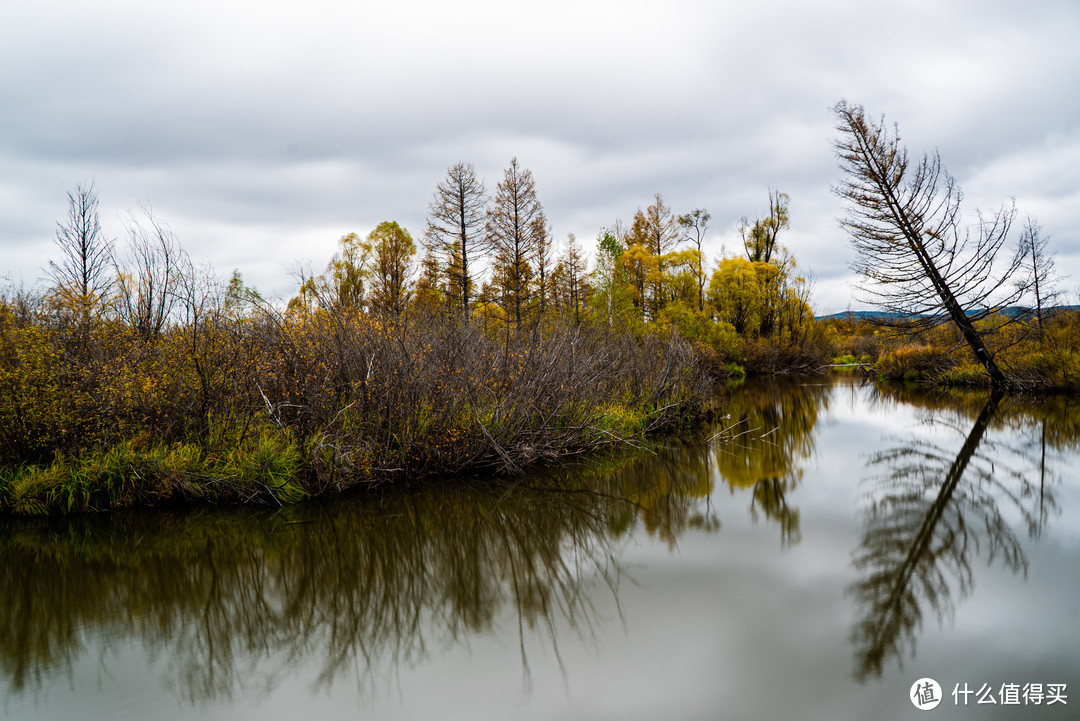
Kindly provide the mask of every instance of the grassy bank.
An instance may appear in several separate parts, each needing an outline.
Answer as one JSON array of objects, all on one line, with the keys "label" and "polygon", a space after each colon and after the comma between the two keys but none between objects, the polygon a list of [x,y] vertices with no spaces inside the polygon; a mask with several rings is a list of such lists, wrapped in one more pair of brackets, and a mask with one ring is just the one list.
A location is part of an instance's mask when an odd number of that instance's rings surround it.
[{"label": "grassy bank", "polygon": [[[847,321],[831,320],[827,330],[834,348],[834,363],[860,363],[877,378],[934,387],[989,387],[989,379],[982,365],[977,362],[955,328],[947,324],[921,333],[904,333],[902,328],[887,329],[865,321]],[[1040,322],[1035,318],[1015,318],[992,316],[980,322],[978,327],[996,361],[1015,390],[1045,393],[1080,393],[1080,313],[1070,310],[1050,314]]]}]

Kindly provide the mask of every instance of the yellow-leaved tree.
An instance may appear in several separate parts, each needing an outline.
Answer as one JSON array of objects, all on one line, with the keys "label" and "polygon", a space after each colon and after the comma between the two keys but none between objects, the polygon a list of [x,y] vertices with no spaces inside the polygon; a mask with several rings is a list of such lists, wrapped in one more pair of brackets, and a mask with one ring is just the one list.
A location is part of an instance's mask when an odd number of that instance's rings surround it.
[{"label": "yellow-leaved tree", "polygon": [[416,253],[416,246],[409,232],[394,221],[383,221],[368,236],[367,245],[373,255],[371,263],[371,281],[370,308],[373,312],[393,316],[400,316],[404,311],[410,296],[408,285],[414,270],[414,257]]}]

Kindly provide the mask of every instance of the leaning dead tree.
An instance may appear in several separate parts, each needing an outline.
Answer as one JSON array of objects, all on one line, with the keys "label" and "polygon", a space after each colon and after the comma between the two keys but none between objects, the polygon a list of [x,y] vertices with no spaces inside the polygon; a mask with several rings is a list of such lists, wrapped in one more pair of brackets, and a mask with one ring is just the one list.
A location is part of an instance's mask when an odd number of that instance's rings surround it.
[{"label": "leaning dead tree", "polygon": [[1019,256],[999,257],[1016,213],[1012,205],[1003,206],[989,217],[980,214],[976,225],[963,226],[960,210],[962,191],[944,168],[937,153],[910,164],[906,149],[900,143],[898,130],[867,119],[863,108],[842,101],[834,107],[840,136],[834,144],[845,178],[834,191],[849,203],[846,216],[840,221],[849,234],[857,256],[851,267],[862,276],[860,299],[922,328],[950,322],[955,324],[996,388],[1008,385],[975,323],[1000,308],[1018,302],[1027,286],[1011,282],[1020,265]]}]

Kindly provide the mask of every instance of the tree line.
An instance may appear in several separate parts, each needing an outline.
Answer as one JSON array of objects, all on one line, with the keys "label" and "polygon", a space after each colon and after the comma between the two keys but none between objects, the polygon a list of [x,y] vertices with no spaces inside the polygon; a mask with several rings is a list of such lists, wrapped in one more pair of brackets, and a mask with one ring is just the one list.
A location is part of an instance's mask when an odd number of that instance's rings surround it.
[{"label": "tree line", "polygon": [[225,282],[187,256],[174,232],[147,207],[132,215],[124,243],[102,236],[93,184],[79,185],[69,196],[70,215],[57,226],[60,257],[50,266],[47,289],[0,290],[0,511],[34,514],[196,501],[280,502],[388,482],[411,483],[442,475],[482,471],[515,475],[529,465],[581,454],[606,446],[638,443],[645,434],[690,424],[707,410],[708,376],[691,344],[677,335],[637,331],[568,315],[562,297],[584,304],[584,277],[559,282],[560,266],[537,264],[536,228],[547,227],[541,212],[523,214],[530,174],[513,164],[503,185],[518,211],[485,210],[484,250],[493,268],[474,302],[470,297],[476,260],[450,248],[449,262],[431,252],[425,262],[440,269],[430,287],[412,277],[417,245],[397,222],[383,222],[364,239],[347,235],[324,273],[306,278],[289,305],[268,302],[236,272]]},{"label": "tree line", "polygon": [[426,227],[419,243],[395,221],[381,222],[365,239],[353,232],[340,238],[338,250],[322,272],[307,274],[288,306],[292,313],[331,312],[351,306],[380,316],[433,315],[466,326],[477,323],[502,332],[508,344],[516,333],[534,332],[548,322],[597,323],[637,332],[676,333],[696,343],[718,370],[728,361],[769,369],[811,366],[823,356],[810,305],[810,284],[798,272],[794,259],[778,238],[790,226],[789,195],[770,190],[768,214],[752,221],[743,218],[739,226],[745,257],[721,257],[711,264],[703,247],[712,214],[702,207],[676,215],[658,192],[649,206],[636,211],[629,225],[618,219],[598,233],[593,263],[572,232],[560,243],[553,236],[532,172],[513,158],[491,195],[471,163],[455,163],[437,184],[427,210]]},{"label": "tree line", "polygon": [[[690,422],[708,407],[708,380],[754,371],[816,370],[841,353],[861,355],[862,329],[814,321],[809,282],[782,241],[791,224],[790,196],[770,189],[766,213],[739,221],[740,254],[707,259],[703,246],[713,217],[704,207],[677,215],[659,193],[627,223],[617,220],[598,232],[592,264],[574,236],[555,241],[532,172],[513,158],[491,194],[470,163],[457,163],[434,188],[421,241],[392,219],[363,236],[346,234],[322,273],[305,273],[288,303],[268,302],[235,271],[226,281],[188,256],[177,237],[148,204],[130,214],[122,243],[102,234],[94,183],[79,184],[68,196],[68,214],[56,227],[57,250],[46,289],[0,290],[0,509],[46,512],[203,498],[278,501],[391,480],[483,469],[508,472]],[[1052,260],[1038,224],[1029,220],[1010,265],[999,258],[1016,211],[1006,207],[965,232],[959,218],[960,191],[934,155],[911,167],[896,137],[857,109],[840,103],[837,150],[846,179],[837,191],[850,205],[843,222],[854,242],[866,293],[887,309],[908,315],[905,327],[926,349],[871,343],[879,369],[904,378],[927,353],[939,357],[966,342],[980,366],[950,365],[951,382],[1067,387],[1080,386],[1080,348],[1072,325],[1047,312],[1054,291]],[[1034,321],[996,314],[1004,298],[1028,298],[1037,298]],[[945,378],[928,373],[914,377],[931,383]]]},{"label": "tree line", "polygon": [[[713,217],[704,207],[676,215],[658,192],[652,204],[637,210],[629,224],[616,220],[598,233],[593,263],[572,233],[560,242],[554,238],[531,171],[514,157],[491,194],[471,163],[455,163],[435,186],[420,241],[393,219],[381,223],[365,237],[347,233],[323,273],[305,273],[287,309],[294,314],[352,309],[386,318],[429,315],[466,326],[480,321],[488,332],[502,328],[505,346],[524,331],[534,332],[547,322],[600,323],[636,332],[676,333],[694,343],[717,370],[732,362],[761,371],[811,369],[828,355],[830,344],[813,322],[809,282],[779,238],[791,225],[790,196],[770,189],[765,215],[738,223],[742,254],[708,260],[702,247]],[[1006,306],[1030,301],[1040,335],[1049,309],[1059,300],[1052,254],[1038,222],[1028,217],[1011,258],[1004,251],[1017,211],[1007,205],[965,227],[960,212],[962,193],[936,153],[911,163],[897,133],[868,118],[862,108],[842,101],[834,108],[840,133],[834,144],[844,177],[835,192],[848,202],[842,222],[857,253],[851,267],[861,276],[860,299],[903,321],[907,331],[921,331],[946,323],[958,330],[992,385],[1008,383],[979,324]],[[98,312],[122,319],[147,338],[160,333],[167,323],[198,323],[198,295],[208,288],[207,274],[190,262],[173,233],[146,206],[130,216],[123,253],[101,233],[93,184],[70,192],[68,217],[57,228],[59,259],[48,265],[52,296],[76,312],[83,326]],[[224,298],[235,307],[260,296],[235,272]]]}]

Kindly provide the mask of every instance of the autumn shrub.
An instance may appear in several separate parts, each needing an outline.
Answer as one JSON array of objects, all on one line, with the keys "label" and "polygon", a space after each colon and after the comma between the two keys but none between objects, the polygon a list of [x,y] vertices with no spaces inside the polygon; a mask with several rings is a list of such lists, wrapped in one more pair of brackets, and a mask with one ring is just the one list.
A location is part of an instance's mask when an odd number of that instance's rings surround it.
[{"label": "autumn shrub", "polygon": [[877,364],[879,360],[899,350],[916,346],[935,347],[943,354],[956,346],[956,339],[946,339],[952,330],[946,326],[919,332],[908,324],[891,325],[856,317],[851,318],[835,318],[822,322],[822,334],[826,340],[834,363],[846,362],[850,363]]},{"label": "autumn shrub", "polygon": [[239,315],[213,303],[200,305],[156,334],[141,334],[105,315],[79,328],[47,312],[0,315],[0,466],[5,467],[0,506],[22,513],[85,511],[182,501],[283,502],[349,487],[484,469],[507,473],[685,423],[701,413],[709,385],[701,351],[676,333],[656,326],[632,331],[553,320],[519,329],[494,318],[467,326],[433,314],[380,315],[353,308],[280,310],[263,305]]},{"label": "autumn shrub", "polygon": [[278,329],[279,364],[262,387],[272,415],[306,439],[303,448],[317,488],[338,488],[351,483],[483,468],[504,470],[613,442],[621,438],[601,426],[614,399],[626,413],[646,420],[623,430],[632,434],[655,430],[700,407],[706,382],[691,346],[677,336],[635,335],[598,329],[551,324],[542,332],[515,332],[511,338],[497,325],[457,326],[422,317],[394,320],[360,314],[332,316],[318,312],[297,319],[283,318]]},{"label": "autumn shrub", "polygon": [[979,386],[988,384],[988,377],[984,368],[979,364],[972,362],[963,362],[939,372],[935,379],[937,383],[946,386]]},{"label": "autumn shrub", "polygon": [[1001,364],[1007,368],[1008,376],[1021,388],[1032,390],[1080,390],[1080,352],[1065,348],[1057,348],[1033,350],[1026,353],[1009,353]]},{"label": "autumn shrub", "polygon": [[12,463],[44,457],[80,430],[81,420],[77,410],[73,389],[65,387],[62,360],[45,329],[33,326],[16,327],[12,324],[0,322],[0,461]]},{"label": "autumn shrub", "polygon": [[940,349],[928,346],[914,345],[906,345],[895,349],[879,358],[875,366],[878,372],[886,378],[892,380],[924,380],[936,378],[956,365],[956,360],[943,354]]},{"label": "autumn shrub", "polygon": [[741,350],[735,360],[751,374],[772,374],[815,371],[828,363],[830,358],[828,348],[814,339],[798,344],[780,344],[769,338],[752,337],[743,340]]},{"label": "autumn shrub", "polygon": [[183,423],[184,374],[176,372],[177,358],[165,341],[145,344],[121,323],[103,321],[92,325],[77,343],[63,321],[46,315],[13,323],[0,317],[0,462],[47,461],[57,454],[72,454],[108,446],[142,431],[161,438],[178,437]]},{"label": "autumn shrub", "polygon": [[1034,321],[1015,324],[1007,344],[998,353],[999,362],[1018,386],[1030,389],[1080,390],[1080,313],[1073,311],[1051,314],[1041,326]]}]

